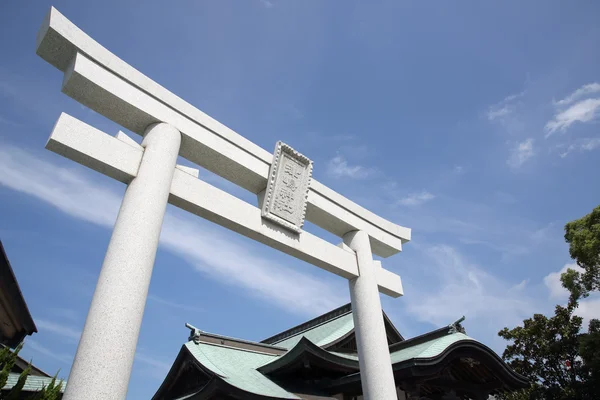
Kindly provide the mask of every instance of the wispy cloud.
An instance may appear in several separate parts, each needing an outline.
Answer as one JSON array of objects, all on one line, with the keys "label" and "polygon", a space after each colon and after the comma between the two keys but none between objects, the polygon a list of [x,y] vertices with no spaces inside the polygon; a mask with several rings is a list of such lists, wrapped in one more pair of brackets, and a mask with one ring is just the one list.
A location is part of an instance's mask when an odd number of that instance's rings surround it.
[{"label": "wispy cloud", "polygon": [[363,166],[359,165],[349,165],[345,158],[340,155],[338,155],[330,160],[328,164],[328,175],[335,178],[365,179],[373,173],[373,170]]},{"label": "wispy cloud", "polygon": [[[569,295],[568,290],[563,287],[560,279],[561,275],[569,269],[575,270],[579,272],[585,271],[575,263],[567,263],[557,272],[553,272],[544,277],[543,281],[545,286],[547,287],[551,298],[566,302]],[[583,318],[584,320],[582,328],[586,330],[590,319],[596,318],[600,318],[600,295],[597,294],[593,294],[588,298],[580,300],[578,307],[575,313]]]},{"label": "wispy cloud", "polygon": [[270,8],[274,7],[274,3],[272,1],[266,0],[260,0],[260,1],[264,7],[269,8]]},{"label": "wispy cloud", "polygon": [[600,98],[592,96],[596,93],[600,92],[600,84],[596,82],[584,85],[576,90],[565,98],[554,103],[555,107],[555,113],[552,119],[546,123],[545,129],[546,133],[545,138],[549,137],[558,131],[562,132],[566,132],[570,126],[577,122],[582,123],[586,123],[596,120],[600,113]]},{"label": "wispy cloud", "polygon": [[81,331],[77,329],[73,328],[61,323],[61,324],[55,322],[42,319],[36,319],[35,323],[40,333],[49,332],[53,333],[63,338],[65,338],[71,341],[78,341],[81,335]]},{"label": "wispy cloud", "polygon": [[535,154],[533,146],[535,139],[530,138],[518,143],[511,149],[507,163],[510,167],[514,168],[518,168],[531,158]]},{"label": "wispy cloud", "polygon": [[570,263],[565,265],[562,269],[557,272],[553,272],[544,277],[543,281],[545,285],[548,289],[551,297],[556,298],[567,298],[569,294],[567,290],[563,287],[560,279],[561,275],[569,269],[575,270],[579,272],[583,272],[583,269],[574,263]]},{"label": "wispy cloud", "polygon": [[432,200],[436,197],[434,195],[426,191],[416,193],[412,193],[407,196],[403,198],[399,199],[397,203],[404,206],[417,206]]},{"label": "wispy cloud", "polygon": [[483,246],[496,251],[501,254],[501,259],[507,259],[511,257],[522,255],[528,253],[530,249],[526,245],[522,245],[513,243],[500,243],[488,240],[474,239],[466,237],[460,237],[458,242],[468,245],[476,245]]},{"label": "wispy cloud", "polygon": [[568,105],[581,98],[596,93],[600,92],[600,84],[595,82],[588,84],[584,85],[576,90],[571,94],[563,99],[557,102],[553,103],[558,106],[564,106]]},{"label": "wispy cloud", "polygon": [[508,96],[501,101],[489,107],[486,113],[488,120],[492,121],[502,119],[512,114],[515,110],[517,106],[519,99],[523,97],[526,93],[525,91],[519,93]]},{"label": "wispy cloud", "polygon": [[150,367],[149,375],[157,379],[164,379],[168,372],[171,367],[171,363],[166,362],[149,355],[141,351],[137,351],[134,359]]},{"label": "wispy cloud", "polygon": [[161,305],[166,306],[170,308],[177,309],[184,311],[197,312],[204,311],[200,307],[177,303],[162,298],[156,295],[150,294],[148,296],[148,300]]},{"label": "wispy cloud", "polygon": [[463,166],[459,165],[455,165],[452,170],[453,173],[457,175],[463,174],[465,172],[465,168]]},{"label": "wispy cloud", "polygon": [[19,127],[23,126],[22,124],[8,119],[0,115],[0,124],[3,124],[15,127]]},{"label": "wispy cloud", "polygon": [[583,151],[590,151],[596,149],[600,147],[600,138],[585,138],[580,142],[580,146],[579,148]]},{"label": "wispy cloud", "polygon": [[504,326],[514,326],[536,311],[535,298],[524,287],[527,283],[514,284],[486,272],[484,268],[472,262],[453,247],[448,245],[425,246],[419,250],[424,256],[424,261],[427,273],[426,285],[415,281],[410,297],[406,298],[408,310],[416,319],[438,326],[442,326],[457,319],[464,314],[472,322],[468,325],[485,331],[485,336],[492,335]]},{"label": "wispy cloud", "polygon": [[548,122],[545,127],[546,133],[545,137],[547,138],[554,134],[557,131],[565,132],[571,125],[577,122],[584,123],[594,121],[600,114],[600,98],[589,98],[578,102],[563,110],[558,110],[553,119]]},{"label": "wispy cloud", "polygon": [[[160,242],[165,249],[181,257],[198,271],[224,283],[244,288],[248,294],[266,299],[283,309],[300,314],[313,315],[318,312],[324,312],[342,304],[346,299],[343,294],[332,289],[328,282],[283,266],[273,260],[256,254],[238,242],[224,235],[210,224],[191,218],[182,218],[169,211],[164,221]],[[62,168],[28,152],[10,145],[3,145],[0,149],[0,184],[43,201],[69,216],[107,228],[112,228],[120,205],[121,194],[95,182],[79,170]]]},{"label": "wispy cloud", "polygon": [[73,170],[60,167],[42,160],[16,147],[4,144],[0,150],[0,184],[19,192],[27,194],[39,199],[61,211],[73,217],[102,226],[110,227],[114,224],[120,203],[119,195],[114,192],[98,187]]},{"label": "wispy cloud", "polygon": [[571,153],[575,151],[581,152],[590,151],[600,148],[600,138],[583,138],[575,140],[575,142],[567,146],[566,150],[560,154],[561,159],[567,156]]},{"label": "wispy cloud", "polygon": [[500,108],[496,108],[492,107],[488,110],[487,115],[489,120],[492,121],[498,118],[504,117],[512,113],[512,108],[507,105],[505,105]]},{"label": "wispy cloud", "polygon": [[76,311],[72,309],[64,308],[56,307],[58,308],[50,308],[48,311],[52,314],[61,318],[67,319],[73,321],[78,321],[80,318],[80,314]]},{"label": "wispy cloud", "polygon": [[56,352],[47,348],[35,340],[28,338],[30,339],[26,339],[26,343],[23,349],[32,350],[34,354],[43,354],[52,358],[58,360],[67,364],[69,364],[73,361],[74,355],[69,354],[65,353]]}]

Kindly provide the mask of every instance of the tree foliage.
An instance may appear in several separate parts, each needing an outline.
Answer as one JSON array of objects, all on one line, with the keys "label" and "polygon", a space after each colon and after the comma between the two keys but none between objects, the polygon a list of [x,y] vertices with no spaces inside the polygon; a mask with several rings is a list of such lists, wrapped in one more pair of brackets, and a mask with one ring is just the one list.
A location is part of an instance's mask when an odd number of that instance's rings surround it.
[{"label": "tree foliage", "polygon": [[[26,369],[20,373],[17,383],[8,391],[0,391],[0,400],[18,400],[24,398],[28,400],[59,400],[62,396],[61,391],[62,385],[62,381],[57,381],[56,374],[52,379],[48,386],[44,387],[39,391],[27,397],[23,394],[22,390],[31,371],[31,365],[28,365]],[[22,348],[22,343],[13,352],[7,347],[2,347],[0,351],[0,389],[5,387],[7,383],[9,375],[15,364],[19,353]]]},{"label": "tree foliage", "polygon": [[[528,378],[532,385],[524,399],[556,400],[579,399],[596,399],[589,387],[589,367],[581,357],[582,336],[586,338],[587,334],[581,334],[582,318],[572,314],[576,306],[571,303],[564,307],[557,304],[554,316],[548,317],[538,313],[523,322],[523,326],[519,326],[510,330],[506,327],[498,333],[501,337],[511,342],[504,351],[503,358],[515,370]],[[599,342],[593,343],[589,341],[590,346],[596,346]]]},{"label": "tree foliage", "polygon": [[568,223],[565,227],[565,239],[569,244],[569,251],[571,256],[584,271],[581,273],[571,270],[561,278],[563,284],[571,293],[571,297],[575,299],[582,297],[586,297],[590,292],[600,290],[600,206],[597,206],[591,213],[579,219]]},{"label": "tree foliage", "polygon": [[505,328],[499,332],[499,336],[511,342],[503,353],[503,359],[516,371],[527,377],[531,383],[531,387],[522,391],[501,396],[505,400],[588,400],[600,398],[600,320],[591,320],[586,331],[582,330],[583,319],[575,314],[580,299],[587,296],[593,291],[600,291],[600,205],[591,213],[580,219],[568,223],[565,227],[565,240],[569,243],[571,256],[584,271],[580,272],[570,269],[561,276],[562,285],[571,293],[567,306],[557,305],[553,316],[547,317],[541,314],[537,314],[523,321],[523,325],[511,329]]}]

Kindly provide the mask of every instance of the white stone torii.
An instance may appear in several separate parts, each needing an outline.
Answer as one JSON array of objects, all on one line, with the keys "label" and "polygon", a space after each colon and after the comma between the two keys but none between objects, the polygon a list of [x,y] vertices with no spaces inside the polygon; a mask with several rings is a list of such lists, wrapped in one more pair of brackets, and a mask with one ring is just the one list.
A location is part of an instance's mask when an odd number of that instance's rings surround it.
[{"label": "white stone torii", "polygon": [[[114,228],[68,381],[64,399],[125,399],[161,229],[167,202],[349,280],[364,398],[374,400],[397,398],[378,291],[396,298],[403,294],[400,277],[384,269],[372,256],[388,257],[401,251],[402,244],[410,240],[410,229],[396,225],[366,210],[315,180],[311,181],[306,193],[306,219],[343,239],[343,243],[337,246],[300,229],[295,232],[263,217],[266,205],[262,204],[266,188],[272,185],[270,178],[274,156],[184,101],[127,64],[92,39],[52,7],[38,32],[36,53],[64,73],[62,92],[144,138],[140,145],[120,131],[115,138],[63,113],[59,118],[48,141],[46,148],[128,185]],[[179,155],[256,194],[259,208],[247,203],[199,179],[197,170],[175,164]]]}]

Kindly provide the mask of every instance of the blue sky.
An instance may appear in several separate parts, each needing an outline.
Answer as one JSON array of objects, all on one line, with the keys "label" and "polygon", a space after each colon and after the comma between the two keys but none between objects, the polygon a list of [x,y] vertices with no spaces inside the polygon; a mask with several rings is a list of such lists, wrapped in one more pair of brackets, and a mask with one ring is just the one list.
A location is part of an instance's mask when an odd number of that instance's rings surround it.
[{"label": "blue sky", "polygon": [[[2,2],[0,6],[0,222],[0,235],[40,332],[28,339],[23,354],[46,371],[67,376],[125,186],[43,149],[59,113],[68,113],[104,131],[116,133],[119,127],[60,93],[62,74],[35,55],[35,34],[51,4],[106,48],[179,96],[269,151],[281,139],[315,160],[314,176],[340,193],[396,223],[413,229],[413,238],[402,253],[383,261],[385,267],[402,276],[406,296],[399,299],[382,298],[384,309],[407,338],[447,324],[466,314],[466,332],[500,352],[505,345],[495,334],[505,326],[513,326],[535,312],[548,313],[567,298],[558,283],[559,272],[571,262],[563,236],[564,223],[588,213],[600,200],[597,172],[600,168],[600,57],[596,49],[600,39],[599,4],[593,1],[570,3],[555,1],[455,2],[253,1],[185,1],[155,2],[109,1]],[[159,385],[188,334],[185,321],[208,331],[257,341],[349,301],[346,281],[169,206],[150,289],[128,399],[149,398]],[[202,170],[200,177],[250,202],[254,196]],[[584,317],[599,316],[600,299],[591,296],[578,310]],[[311,224],[306,229],[333,240]]]}]

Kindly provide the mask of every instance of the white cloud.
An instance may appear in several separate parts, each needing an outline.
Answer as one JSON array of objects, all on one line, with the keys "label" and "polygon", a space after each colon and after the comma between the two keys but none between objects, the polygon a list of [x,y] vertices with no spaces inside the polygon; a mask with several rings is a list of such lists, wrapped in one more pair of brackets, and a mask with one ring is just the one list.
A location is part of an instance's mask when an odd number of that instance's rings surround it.
[{"label": "white cloud", "polygon": [[172,364],[156,358],[149,355],[143,352],[139,351],[135,355],[135,360],[136,360],[150,367],[149,374],[152,377],[160,380],[164,379],[170,369]]},{"label": "white cloud", "polygon": [[423,191],[418,193],[412,193],[402,199],[398,200],[398,204],[405,206],[417,206],[434,199],[435,197],[434,195],[426,191]]},{"label": "white cloud", "polygon": [[566,109],[557,112],[552,120],[547,123],[545,127],[546,133],[545,137],[548,138],[557,131],[565,132],[573,123],[578,122],[584,123],[594,121],[600,114],[600,98],[589,98],[578,102]]},{"label": "white cloud", "polygon": [[[568,263],[560,271],[551,273],[544,277],[543,281],[550,293],[550,297],[559,300],[564,301],[568,298],[569,294],[568,290],[563,287],[560,279],[561,275],[569,269],[573,269],[579,272],[583,272],[585,270],[574,263]],[[597,294],[593,294],[588,298],[580,300],[578,307],[574,313],[584,319],[582,327],[586,331],[590,319],[596,318],[600,318],[600,296]]]},{"label": "white cloud", "polygon": [[562,235],[562,228],[558,227],[555,223],[551,222],[544,226],[535,230],[530,233],[529,237],[531,244],[536,245],[541,244],[550,240],[554,238],[561,237]]},{"label": "white cloud", "polygon": [[299,313],[311,315],[320,311],[324,312],[342,304],[344,298],[331,290],[327,283],[305,274],[284,267],[270,260],[252,253],[245,248],[218,233],[214,230],[203,228],[188,220],[167,214],[161,236],[161,242],[169,250],[180,255],[197,270],[227,284],[244,288],[254,295],[265,299],[285,309]]},{"label": "white cloud", "polygon": [[136,352],[135,357],[135,359],[150,365],[161,368],[167,371],[170,369],[171,365],[170,363],[159,360],[155,358],[139,352]]},{"label": "white cloud", "polygon": [[596,149],[600,148],[600,138],[584,138],[580,139],[577,139],[574,143],[569,145],[564,152],[560,153],[560,158],[564,158],[568,155],[574,151],[584,152],[585,151],[592,151]]},{"label": "white cloud", "polygon": [[525,288],[529,282],[529,280],[527,278],[520,282],[520,283],[513,286],[512,286],[511,290],[521,291],[525,289]]},{"label": "white cloud", "polygon": [[46,320],[40,319],[36,319],[35,323],[40,333],[49,332],[53,333],[64,338],[68,339],[72,341],[78,341],[81,335],[81,331],[77,329],[61,324]]},{"label": "white cloud", "polygon": [[577,309],[575,312],[577,315],[583,318],[582,326],[583,330],[587,330],[589,323],[589,319],[600,319],[600,297],[596,295],[592,298],[585,299],[580,301]]},{"label": "white cloud", "polygon": [[[251,295],[267,299],[272,303],[291,312],[309,315],[327,311],[345,302],[345,297],[331,288],[327,282],[285,267],[269,259],[254,253],[237,241],[227,237],[212,224],[204,223],[194,216],[182,218],[169,211],[165,217],[160,242],[161,246],[184,259],[198,271],[224,283],[244,288]],[[0,184],[12,189],[32,196],[75,218],[111,229],[118,211],[122,195],[107,187],[95,183],[78,170],[64,168],[40,159],[32,154],[10,145],[3,145],[0,149]]]},{"label": "white cloud", "polygon": [[550,296],[553,298],[560,298],[564,299],[569,296],[569,292],[563,287],[560,279],[561,275],[569,269],[573,269],[579,272],[584,270],[575,263],[570,264],[566,264],[561,270],[557,272],[553,272],[544,277],[543,281],[546,286],[550,292]]},{"label": "white cloud", "polygon": [[512,113],[512,108],[507,105],[504,106],[500,108],[498,108],[490,107],[487,114],[489,120],[493,121],[494,120],[498,118],[504,117]]},{"label": "white cloud", "polygon": [[331,177],[338,178],[365,179],[374,172],[370,169],[359,165],[352,166],[348,164],[344,157],[338,155],[329,161],[328,166],[328,173]]},{"label": "white cloud", "polygon": [[51,308],[50,307],[49,312],[59,317],[73,321],[77,321],[81,318],[80,317],[79,313],[72,309],[62,308]]},{"label": "white cloud", "polygon": [[580,149],[584,151],[590,151],[600,147],[600,138],[586,138],[585,140],[584,138],[580,144]]},{"label": "white cloud", "polygon": [[584,85],[576,90],[571,94],[563,99],[555,103],[555,105],[562,106],[568,105],[581,98],[594,93],[600,92],[600,84],[595,82],[588,84]]},{"label": "white cloud", "polygon": [[457,175],[463,174],[465,170],[463,166],[457,165],[455,165],[452,170],[453,173]]},{"label": "white cloud", "polygon": [[63,353],[59,353],[51,350],[44,346],[38,342],[32,339],[28,338],[24,346],[23,351],[26,352],[33,350],[32,354],[43,354],[50,357],[68,364],[70,364],[73,360],[74,355]]},{"label": "white cloud", "polygon": [[438,326],[446,325],[464,314],[470,322],[469,326],[485,331],[485,336],[489,337],[505,326],[514,326],[537,311],[536,302],[530,290],[523,290],[528,281],[513,284],[488,273],[481,267],[469,261],[453,247],[446,245],[436,245],[420,249],[428,263],[422,267],[427,270],[427,277],[421,277],[420,282],[413,282],[411,293],[405,300],[410,313],[420,320]]},{"label": "white cloud", "polygon": [[170,301],[156,295],[150,294],[148,296],[148,300],[157,304],[160,304],[167,307],[177,309],[184,311],[195,312],[199,312],[203,309],[197,306],[194,306],[183,304],[178,303]]},{"label": "white cloud", "polygon": [[489,107],[486,115],[489,121],[493,121],[498,119],[502,120],[512,114],[515,110],[517,106],[516,101],[525,95],[527,91],[524,91],[519,93],[508,96],[498,103]]},{"label": "white cloud", "polygon": [[509,157],[507,161],[508,165],[513,168],[517,168],[521,166],[535,154],[533,147],[534,139],[529,138],[524,141],[516,144],[513,149],[511,149]]},{"label": "white cloud", "polygon": [[12,189],[35,197],[76,218],[107,227],[113,226],[121,202],[118,194],[93,185],[80,174],[68,169],[62,168],[42,160],[25,151],[10,145],[3,145],[0,151],[0,184]]}]

